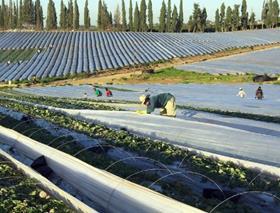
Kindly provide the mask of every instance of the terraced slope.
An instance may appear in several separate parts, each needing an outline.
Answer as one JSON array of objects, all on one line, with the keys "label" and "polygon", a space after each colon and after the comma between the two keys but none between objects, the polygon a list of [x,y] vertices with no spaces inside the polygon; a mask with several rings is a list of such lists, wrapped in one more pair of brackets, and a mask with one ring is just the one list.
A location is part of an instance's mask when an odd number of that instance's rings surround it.
[{"label": "terraced slope", "polygon": [[114,69],[142,64],[147,64],[179,57],[183,57],[209,54],[234,48],[239,48],[276,43],[280,43],[279,28],[272,30],[265,30],[240,32],[202,34],[192,34],[184,33],[182,34],[170,33],[163,34],[159,33],[146,33],[94,32],[18,32],[0,33],[0,50],[21,49],[42,49],[43,51],[35,53],[30,60],[26,60],[21,63],[13,63],[9,65],[6,63],[0,63],[0,81],[31,79],[34,76],[41,78],[73,75],[85,72],[93,73],[100,70]]}]

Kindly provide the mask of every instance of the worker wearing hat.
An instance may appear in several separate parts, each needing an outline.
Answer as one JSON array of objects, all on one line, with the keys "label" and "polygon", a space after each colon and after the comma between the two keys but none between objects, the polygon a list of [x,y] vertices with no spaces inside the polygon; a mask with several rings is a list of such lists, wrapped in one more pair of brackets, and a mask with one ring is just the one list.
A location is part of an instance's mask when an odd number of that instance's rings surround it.
[{"label": "worker wearing hat", "polygon": [[247,96],[244,90],[242,89],[244,88],[240,88],[238,94],[236,95],[242,98],[245,98]]},{"label": "worker wearing hat", "polygon": [[156,108],[160,108],[160,115],[172,117],[176,117],[176,107],[175,98],[172,94],[168,93],[163,93],[155,96],[145,95],[140,96],[139,99],[141,103],[142,104],[146,106],[148,108],[144,111],[137,111],[138,113],[143,114],[151,114]]}]

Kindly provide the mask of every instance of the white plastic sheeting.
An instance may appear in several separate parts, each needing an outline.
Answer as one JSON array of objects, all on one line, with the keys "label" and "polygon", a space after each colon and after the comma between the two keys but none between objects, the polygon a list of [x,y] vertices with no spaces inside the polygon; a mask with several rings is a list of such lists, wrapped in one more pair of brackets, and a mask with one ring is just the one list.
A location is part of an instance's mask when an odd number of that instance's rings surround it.
[{"label": "white plastic sheeting", "polygon": [[[182,105],[188,105],[196,107],[219,109],[225,111],[233,111],[247,113],[275,116],[280,116],[280,112],[279,108],[280,104],[280,86],[266,84],[262,86],[264,91],[264,99],[260,101],[255,99],[255,92],[259,84],[236,84],[232,85],[218,84],[171,84],[167,85],[161,84],[140,84],[138,85],[115,85],[112,87],[132,90],[135,92],[121,91],[113,90],[113,98],[102,97],[96,98],[93,92],[93,87],[88,85],[78,86],[43,87],[33,88],[15,89],[18,91],[38,95],[58,97],[83,98],[85,91],[88,95],[88,98],[102,100],[108,100],[110,99],[132,101],[139,101],[138,97],[148,89],[148,93],[153,94],[158,94],[164,92],[172,93],[176,98],[177,104]],[[244,100],[236,96],[241,86],[248,95]]]},{"label": "white plastic sheeting", "polygon": [[243,129],[208,123],[175,118],[171,118],[154,115],[139,115],[133,112],[116,112],[104,111],[82,110],[55,109],[82,120],[93,121],[116,127],[124,127],[133,132],[152,137],[152,138],[161,139],[180,146],[210,152],[212,153],[234,158],[241,159],[273,166],[280,167],[280,156],[279,152],[280,144],[280,137],[276,135],[263,134],[255,132],[243,130]]},{"label": "white plastic sheeting", "polygon": [[[97,212],[93,209],[89,207],[74,197],[59,188],[47,179],[42,176],[27,166],[15,159],[11,156],[5,152],[0,149],[0,155],[4,156],[6,158],[14,164],[18,169],[22,171],[29,177],[37,180],[40,186],[50,194],[58,199],[63,201],[64,202],[69,206],[74,209],[78,212],[85,213],[93,213]],[[2,137],[0,134],[0,138],[2,139]]]},{"label": "white plastic sheeting", "polygon": [[160,33],[126,32],[23,32],[6,32],[0,33],[0,49],[8,49],[43,48],[44,50],[34,55],[29,61],[25,61],[19,65],[15,63],[8,65],[4,63],[0,63],[0,81],[18,80],[31,79],[34,75],[38,78],[64,76],[68,74],[78,74],[83,72],[92,73],[100,70],[113,69],[140,64],[144,64],[162,60],[166,60],[178,57],[185,57],[197,55],[211,54],[229,49],[271,44],[280,42],[279,33],[279,29],[270,29],[266,30],[262,30],[239,32],[215,33]]},{"label": "white plastic sheeting", "polygon": [[279,61],[280,53],[280,48],[277,48],[269,50],[261,51],[243,54],[236,56],[225,57],[225,58],[191,64],[177,66],[176,68],[181,70],[192,71],[211,73],[232,73],[230,74],[240,73],[271,74],[280,74],[280,59]]},{"label": "white plastic sheeting", "polygon": [[137,185],[106,172],[95,168],[73,157],[62,152],[28,138],[12,130],[0,126],[0,140],[12,146],[33,160],[40,156],[45,156],[48,164],[55,173],[93,200],[96,204],[102,206],[106,212],[126,213],[124,212],[142,212],[140,213],[161,212],[171,213],[178,212],[203,212],[199,210],[164,196],[141,186]]}]

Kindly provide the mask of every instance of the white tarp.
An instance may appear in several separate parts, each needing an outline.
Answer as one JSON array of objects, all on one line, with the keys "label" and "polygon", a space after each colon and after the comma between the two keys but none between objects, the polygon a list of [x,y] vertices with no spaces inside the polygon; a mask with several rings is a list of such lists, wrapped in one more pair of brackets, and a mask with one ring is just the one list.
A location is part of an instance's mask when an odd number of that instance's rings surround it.
[{"label": "white tarp", "polygon": [[[172,93],[176,98],[177,104],[182,105],[187,105],[197,107],[218,109],[225,111],[230,111],[275,116],[280,116],[280,112],[279,108],[280,104],[280,86],[267,84],[263,85],[264,96],[264,100],[255,100],[255,92],[259,84],[235,84],[231,85],[219,84],[170,84],[166,85],[162,84],[140,84],[138,85],[113,85],[113,87],[121,89],[128,89],[134,91],[123,91],[113,90],[113,98],[101,97],[96,97],[93,91],[93,87],[88,85],[78,86],[43,87],[16,89],[18,91],[38,95],[57,97],[80,98],[84,98],[84,93],[88,94],[89,99],[108,100],[112,99],[116,100],[135,101],[139,101],[139,96],[143,94],[147,89],[150,95],[166,92]],[[247,98],[243,99],[236,96],[241,86],[247,94]]]},{"label": "white tarp", "polygon": [[56,198],[61,200],[74,209],[78,212],[87,213],[93,213],[97,212],[93,209],[89,207],[74,197],[62,190],[47,179],[42,176],[27,166],[15,159],[5,152],[0,149],[0,155],[1,155],[5,157],[13,163],[18,169],[22,171],[28,176],[35,179],[39,182],[41,187]]},{"label": "white tarp", "polygon": [[211,73],[233,73],[231,74],[240,73],[245,73],[266,74],[264,73],[271,74],[280,74],[280,62],[279,58],[280,54],[280,48],[272,48],[274,49],[252,52],[248,53],[239,55],[232,56],[201,62],[190,64],[180,65],[175,68],[181,70],[202,72]]},{"label": "white tarp", "polygon": [[69,155],[45,145],[37,142],[14,131],[0,126],[0,140],[14,147],[22,153],[32,159],[35,159],[40,156],[45,156],[48,164],[54,172],[80,191],[85,194],[97,204],[103,208],[105,212],[121,213],[140,212],[138,213],[162,212],[171,213],[178,212],[202,212],[202,211],[179,202],[143,187],[125,180],[109,173],[93,167]]},{"label": "white tarp", "polygon": [[280,139],[279,135],[272,135],[254,132],[252,131],[210,123],[175,118],[171,118],[154,115],[139,115],[133,112],[117,112],[105,111],[83,110],[55,109],[82,120],[93,121],[116,127],[124,127],[133,132],[152,137],[152,138],[161,139],[180,146],[188,148],[192,148],[234,158],[241,159],[272,166],[280,167],[280,155],[279,151],[280,145]]}]

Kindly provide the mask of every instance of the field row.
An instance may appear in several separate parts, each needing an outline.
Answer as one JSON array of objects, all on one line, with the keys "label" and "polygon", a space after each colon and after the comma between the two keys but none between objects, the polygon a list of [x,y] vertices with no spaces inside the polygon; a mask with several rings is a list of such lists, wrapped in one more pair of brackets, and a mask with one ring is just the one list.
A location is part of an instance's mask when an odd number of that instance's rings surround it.
[{"label": "field row", "polygon": [[93,73],[100,70],[114,69],[133,66],[141,64],[148,64],[178,57],[184,57],[211,54],[229,49],[249,47],[260,45],[265,45],[280,42],[279,33],[279,29],[274,30],[267,30],[240,32],[205,34],[182,34],[170,33],[166,34],[154,33],[117,33],[95,32],[51,32],[21,33],[0,33],[0,49],[4,50],[15,49],[40,49],[30,60],[19,63],[0,63],[0,81],[31,79],[34,75],[38,78],[56,77],[61,76],[73,75],[85,72]]},{"label": "field row", "polygon": [[[3,115],[5,118],[1,120],[2,125],[10,128],[16,126],[16,130],[41,142],[73,155],[89,164],[101,169],[110,168],[109,172],[122,177],[132,177],[132,174],[138,174],[129,180],[145,186],[151,186],[150,181],[154,182],[160,177],[165,177],[162,171],[149,174],[143,174],[138,171],[146,171],[149,167],[144,170],[143,166],[147,166],[147,162],[143,163],[140,159],[118,161],[117,157],[121,159],[127,156],[120,150],[125,150],[129,155],[145,157],[158,162],[150,168],[154,168],[158,165],[170,168],[172,172],[178,171],[193,180],[189,181],[179,175],[172,177],[162,178],[157,182],[155,190],[184,203],[209,211],[231,194],[236,194],[239,190],[262,191],[270,192],[278,196],[279,179],[274,180],[261,177],[257,173],[229,162],[223,162],[217,159],[212,159],[180,148],[172,145],[166,142],[152,140],[143,136],[137,136],[125,130],[120,130],[111,128],[95,123],[78,120],[71,116],[41,107],[4,99],[0,101],[2,107],[11,109],[8,116]],[[60,127],[58,128],[66,128],[70,131],[78,132],[89,136],[98,139],[104,149],[103,151],[96,149],[86,150],[80,155],[74,154],[79,152],[81,139],[74,140],[70,138],[64,139],[60,137],[54,140],[45,129],[34,126],[37,123],[35,119],[43,119]],[[220,207],[219,210],[229,209],[234,210],[241,208],[249,211],[256,211],[267,208],[273,210],[278,208],[278,202],[274,201],[263,204],[263,199],[261,195],[242,197],[239,201],[227,202],[227,204]],[[20,96],[20,99],[26,99],[26,101],[41,104],[55,106],[58,99],[52,98],[44,98]],[[18,125],[16,120],[10,116],[18,117],[17,112],[22,112],[27,115],[32,117],[32,122],[22,122]],[[59,101],[69,101],[73,104],[72,107],[79,108],[78,104],[79,100],[75,100],[59,99]],[[222,194],[210,180],[208,177],[217,182],[224,192]],[[33,134],[34,129],[41,129],[40,133],[37,131]],[[255,205],[255,203],[262,203],[263,206]],[[7,94],[4,98],[13,97]],[[107,166],[113,163],[114,167]],[[96,193],[98,188],[91,193]],[[135,165],[141,166],[141,169]],[[47,125],[45,128],[49,129]]]}]

